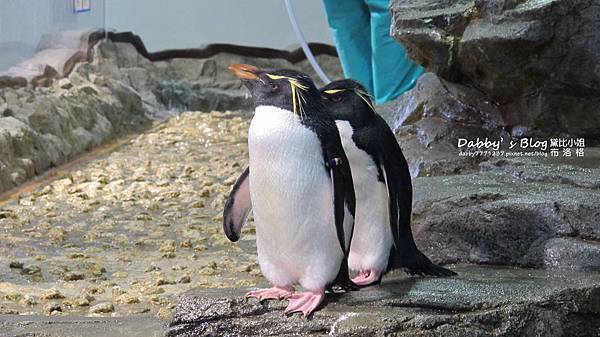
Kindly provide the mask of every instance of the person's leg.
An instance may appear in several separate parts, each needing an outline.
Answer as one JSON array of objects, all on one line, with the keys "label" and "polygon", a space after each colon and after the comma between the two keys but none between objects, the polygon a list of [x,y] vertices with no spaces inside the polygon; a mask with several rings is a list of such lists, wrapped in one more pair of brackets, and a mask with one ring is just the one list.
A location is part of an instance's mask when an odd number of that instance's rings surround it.
[{"label": "person's leg", "polygon": [[393,99],[414,86],[418,78],[424,71],[422,67],[412,62],[403,46],[392,38],[390,34],[391,17],[388,6],[390,1],[384,0],[365,0],[368,4],[371,14],[370,20],[371,24],[372,61],[373,91],[376,103],[381,104]]},{"label": "person's leg", "polygon": [[371,64],[372,57],[371,52],[371,41],[370,16],[368,8],[363,0],[325,0],[323,1],[327,15],[329,25],[332,31],[344,74],[348,78],[354,79],[362,84],[371,94],[373,91]]}]

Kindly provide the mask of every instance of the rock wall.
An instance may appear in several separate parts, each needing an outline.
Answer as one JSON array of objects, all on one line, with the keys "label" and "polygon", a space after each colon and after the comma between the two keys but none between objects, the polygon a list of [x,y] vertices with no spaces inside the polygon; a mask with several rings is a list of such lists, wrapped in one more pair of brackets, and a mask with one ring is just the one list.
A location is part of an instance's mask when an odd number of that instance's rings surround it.
[{"label": "rock wall", "polygon": [[[222,52],[212,49],[200,51],[205,53],[187,52],[191,58],[185,58],[186,51],[170,51],[159,55],[147,53],[139,38],[131,34],[112,35],[115,39],[128,42],[116,42],[91,38],[88,59],[83,56],[75,58],[81,62],[68,62],[67,76],[63,78],[55,71],[47,77],[42,74],[36,77],[29,83],[23,78],[13,77],[0,79],[0,192],[13,188],[51,168],[66,162],[81,153],[118,136],[151,125],[152,121],[164,119],[184,110],[197,110],[202,111],[248,109],[250,104],[240,82],[226,69],[230,63],[250,63],[262,67],[275,67],[296,68],[315,76],[307,61],[299,59],[297,53],[281,51],[274,55],[272,50],[265,55],[276,58],[248,57]],[[335,56],[319,55],[319,61],[332,78],[340,78],[342,71]],[[260,55],[262,51],[253,49],[256,55]]]},{"label": "rock wall", "polygon": [[452,264],[456,262],[572,270],[600,270],[600,211],[597,206],[600,201],[600,150],[588,149],[587,160],[556,163],[552,164],[548,160],[527,158],[495,159],[480,164],[477,172],[459,175],[417,178],[414,182],[415,192],[413,211],[413,230],[417,241],[428,256],[439,262]]},{"label": "rock wall", "polygon": [[[436,261],[444,263],[461,262],[528,267],[599,270],[600,266],[600,225],[597,207],[600,183],[599,150],[593,147],[600,139],[600,6],[597,1],[477,0],[393,0],[390,7],[393,16],[391,34],[406,46],[412,58],[430,71],[420,78],[415,88],[401,96],[386,107],[385,116],[393,129],[409,163],[415,186],[413,221],[415,236],[420,247]],[[489,156],[459,156],[457,138],[486,139],[502,140],[505,147],[511,140],[526,137],[537,139],[585,137],[585,157],[511,158],[493,158]]]},{"label": "rock wall", "polygon": [[505,127],[515,135],[586,137],[591,142],[600,142],[600,69],[598,63],[600,53],[600,7],[597,1],[591,0],[574,1],[568,0],[543,1],[533,0],[442,0],[414,1],[393,0],[391,4],[392,20],[391,34],[408,48],[411,56],[428,70],[447,81],[473,88],[478,91],[497,107],[503,118]]},{"label": "rock wall", "polygon": [[34,89],[30,87],[0,89],[0,192],[15,187],[50,168],[61,164],[73,157],[116,136],[142,127],[150,121],[140,97],[132,88],[114,80],[108,80],[101,86],[85,81],[73,80],[57,81],[53,87]]}]

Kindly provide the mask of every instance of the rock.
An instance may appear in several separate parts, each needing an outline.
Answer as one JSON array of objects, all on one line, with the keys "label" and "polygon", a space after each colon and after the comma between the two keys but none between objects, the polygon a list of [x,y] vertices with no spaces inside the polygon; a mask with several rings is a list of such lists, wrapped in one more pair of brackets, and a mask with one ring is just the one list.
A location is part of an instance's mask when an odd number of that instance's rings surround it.
[{"label": "rock", "polygon": [[177,283],[184,284],[190,283],[191,281],[191,277],[188,275],[183,275],[178,279]]},{"label": "rock", "polygon": [[422,176],[456,174],[471,171],[486,157],[469,157],[459,156],[458,139],[463,138],[469,140],[488,137],[495,140],[504,139],[507,143],[510,135],[503,130],[503,122],[500,112],[485,96],[475,90],[443,80],[431,73],[427,73],[420,77],[415,87],[395,100],[382,113],[395,133],[399,143],[408,162],[412,176]]},{"label": "rock", "polygon": [[175,282],[171,280],[169,280],[164,277],[161,277],[157,278],[154,284],[155,286],[170,285],[175,284]]},{"label": "rock", "polygon": [[31,79],[31,84],[35,87],[48,87],[53,81],[53,80],[58,78],[61,76],[59,72],[53,67],[49,65],[45,64],[43,72],[41,75],[36,76]]},{"label": "rock", "polygon": [[328,295],[324,307],[307,320],[296,314],[289,318],[282,314],[287,302],[244,300],[244,289],[195,289],[183,295],[175,310],[168,337],[228,335],[233,336],[256,335],[286,335],[377,336],[381,335],[414,336],[476,336],[483,335],[516,336],[529,335],[531,331],[546,336],[563,336],[565,330],[575,336],[593,335],[600,327],[600,322],[592,317],[600,313],[600,279],[598,273],[555,275],[550,275],[542,271],[470,266],[455,267],[460,276],[449,278],[413,278],[394,273],[385,277],[381,285],[341,295]]},{"label": "rock", "polygon": [[27,79],[23,77],[22,77],[1,76],[0,77],[0,88],[11,87],[15,88],[18,87],[26,87],[27,85]]},{"label": "rock", "polygon": [[40,267],[37,265],[26,265],[21,269],[21,273],[27,275],[41,275],[41,267]]},{"label": "rock", "polygon": [[84,297],[79,297],[75,298],[71,301],[70,302],[72,306],[78,307],[82,307],[89,306],[92,300],[93,302],[94,298],[90,296],[82,296]]},{"label": "rock", "polygon": [[159,251],[163,253],[175,252],[176,250],[176,244],[174,240],[164,240],[166,241],[162,242],[159,248]]},{"label": "rock", "polygon": [[140,302],[139,298],[136,297],[128,294],[123,294],[121,295],[115,299],[116,303],[121,304],[133,304],[138,303]]},{"label": "rock", "polygon": [[123,271],[119,271],[114,273],[113,272],[112,277],[119,278],[127,278],[129,274],[127,272]]},{"label": "rock", "polygon": [[24,297],[20,300],[20,304],[24,306],[33,306],[38,304],[38,303],[37,299],[34,296],[27,294],[23,296]]},{"label": "rock", "polygon": [[9,263],[9,267],[15,269],[22,269],[24,265],[23,262],[17,261],[12,261]]},{"label": "rock", "polygon": [[600,102],[600,74],[596,63],[600,55],[600,35],[595,33],[600,29],[600,7],[593,5],[594,1],[536,1],[532,0],[512,1],[503,0],[425,1],[413,1],[393,0],[391,4],[392,21],[391,34],[406,46],[411,56],[428,70],[451,82],[476,88],[496,103],[507,127],[526,127],[531,135],[548,136],[567,135],[585,137],[596,142],[600,139],[600,111],[596,108]]},{"label": "rock", "polygon": [[65,298],[63,294],[57,289],[53,288],[46,291],[41,295],[41,299],[44,300],[57,299],[61,299]]},{"label": "rock", "polygon": [[114,312],[114,308],[113,304],[109,303],[99,303],[89,308],[89,312],[98,314],[105,313],[109,313]]},{"label": "rock", "polygon": [[43,307],[43,314],[49,316],[55,314],[55,312],[62,312],[62,308],[59,303],[53,302],[52,302],[45,304]]},{"label": "rock", "polygon": [[66,281],[70,281],[83,280],[85,277],[85,275],[81,273],[72,272],[68,272],[64,274],[63,279]]},{"label": "rock", "polygon": [[64,228],[59,226],[60,227],[55,227],[50,229],[48,233],[51,242],[56,243],[62,243],[66,240],[67,234],[65,229]]},{"label": "rock", "polygon": [[497,158],[481,164],[481,172],[445,177],[434,177],[418,178],[414,180],[413,233],[418,244],[426,255],[439,262],[462,262],[556,268],[580,270],[600,270],[600,224],[597,220],[598,216],[597,206],[600,202],[600,191],[597,178],[600,174],[600,148],[586,148],[586,161],[552,158]]},{"label": "rock", "polygon": [[126,293],[125,289],[124,291],[120,286],[113,286],[111,290],[111,293],[113,297],[117,297]]}]

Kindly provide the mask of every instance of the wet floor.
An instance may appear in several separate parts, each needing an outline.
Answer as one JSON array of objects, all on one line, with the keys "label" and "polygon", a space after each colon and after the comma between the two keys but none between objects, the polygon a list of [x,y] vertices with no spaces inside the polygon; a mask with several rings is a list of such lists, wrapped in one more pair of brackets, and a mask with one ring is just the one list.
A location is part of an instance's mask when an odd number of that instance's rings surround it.
[{"label": "wet floor", "polygon": [[221,231],[221,215],[225,199],[235,179],[246,165],[247,155],[246,141],[250,117],[248,113],[210,113],[190,112],[181,115],[120,143],[79,165],[56,170],[50,178],[22,192],[0,205],[0,313],[62,315],[76,314],[114,316],[151,313],[167,318],[177,301],[177,295],[193,287],[245,287],[257,284],[261,279],[255,256],[253,227],[246,227],[241,243],[230,243]]}]

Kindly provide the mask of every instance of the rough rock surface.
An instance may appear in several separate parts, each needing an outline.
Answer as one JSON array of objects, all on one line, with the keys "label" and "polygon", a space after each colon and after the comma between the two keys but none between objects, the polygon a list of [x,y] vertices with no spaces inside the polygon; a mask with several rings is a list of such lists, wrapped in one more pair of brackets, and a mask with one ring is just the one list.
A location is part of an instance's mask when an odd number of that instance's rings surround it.
[{"label": "rough rock surface", "polygon": [[5,315],[0,317],[0,336],[56,337],[159,337],[164,335],[167,323],[155,317],[144,316],[120,318],[66,317],[59,318],[55,317],[51,318],[40,316],[27,316]]},{"label": "rough rock surface", "polygon": [[496,158],[480,165],[480,172],[460,175],[417,178],[413,183],[415,187],[415,202],[413,208],[413,229],[417,241],[425,252],[435,260],[446,263],[461,262],[587,270],[600,270],[600,190],[600,148],[587,148],[585,157],[560,160],[556,158]]},{"label": "rough rock surface", "polygon": [[[167,318],[177,302],[179,294],[196,287],[226,288],[255,286],[262,279],[256,261],[254,227],[244,228],[241,244],[230,243],[222,232],[222,210],[231,186],[247,162],[247,135],[250,113],[185,112],[139,134],[93,151],[73,164],[55,170],[38,184],[29,185],[10,201],[0,201],[0,314],[41,315],[70,315],[136,316],[142,313]],[[61,311],[43,310],[55,307],[60,305]]]},{"label": "rough rock surface", "polygon": [[484,159],[480,157],[458,157],[457,142],[458,138],[474,139],[479,138],[501,139],[508,140],[510,136],[503,128],[504,123],[498,108],[478,91],[458,84],[454,84],[442,79],[431,73],[426,73],[418,81],[414,88],[383,108],[383,113],[394,131],[408,161],[412,176],[424,176],[456,174],[475,169],[478,163]]},{"label": "rough rock surface", "polygon": [[106,81],[102,86],[72,79],[72,87],[67,89],[59,88],[24,88],[14,89],[8,88],[0,89],[0,193],[18,185],[50,168],[61,164],[79,154],[106,141],[124,133],[139,129],[149,124],[150,120],[139,96],[132,88],[114,80]]},{"label": "rough rock surface", "polygon": [[596,0],[573,1],[569,0],[542,1],[534,0],[470,0],[450,1],[395,0],[391,2],[392,21],[391,34],[408,48],[411,56],[428,70],[449,81],[476,88],[497,104],[508,128],[516,127],[531,135],[567,135],[585,137],[600,141],[600,70],[598,63],[600,50],[600,6]]},{"label": "rough rock surface", "polygon": [[580,273],[556,274],[537,270],[462,266],[454,268],[460,275],[452,278],[412,278],[396,273],[386,276],[381,285],[342,295],[330,295],[323,309],[314,313],[308,320],[296,315],[289,317],[282,315],[287,302],[259,302],[253,299],[247,300],[243,299],[244,290],[194,290],[184,294],[175,312],[168,337],[273,335],[288,336],[448,336],[595,336],[600,328],[600,322],[591,318],[600,314],[600,273]]}]

